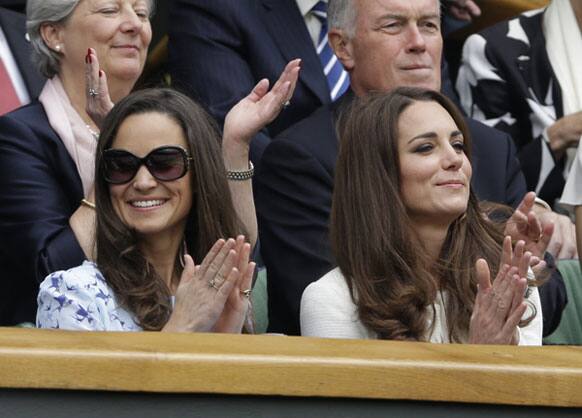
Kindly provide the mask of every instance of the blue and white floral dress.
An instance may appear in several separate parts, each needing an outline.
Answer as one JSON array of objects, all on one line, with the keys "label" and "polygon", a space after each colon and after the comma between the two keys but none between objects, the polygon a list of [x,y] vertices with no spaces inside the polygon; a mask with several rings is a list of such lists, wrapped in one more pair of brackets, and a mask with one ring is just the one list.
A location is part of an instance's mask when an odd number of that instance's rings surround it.
[{"label": "blue and white floral dress", "polygon": [[58,271],[51,274],[41,283],[38,298],[38,306],[36,322],[38,328],[48,328],[74,330],[103,331],[141,331],[141,327],[137,325],[132,314],[117,304],[113,290],[107,284],[102,274],[94,263],[85,261],[82,265],[65,271]]}]

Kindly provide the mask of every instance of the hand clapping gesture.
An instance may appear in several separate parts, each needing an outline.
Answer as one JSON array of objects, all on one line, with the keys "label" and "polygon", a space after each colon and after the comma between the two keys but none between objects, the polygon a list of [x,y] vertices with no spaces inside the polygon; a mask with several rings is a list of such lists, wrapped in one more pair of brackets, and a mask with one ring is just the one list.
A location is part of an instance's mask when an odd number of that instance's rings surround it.
[{"label": "hand clapping gesture", "polygon": [[518,333],[517,328],[527,308],[525,300],[525,292],[527,288],[527,274],[531,259],[531,252],[525,250],[525,242],[519,240],[512,251],[511,237],[507,236],[504,241],[499,271],[492,284],[488,263],[484,259],[480,259],[476,262],[476,266],[479,285],[474,307],[470,322],[469,337],[469,342],[476,344],[518,344]]},{"label": "hand clapping gesture", "polygon": [[536,196],[534,192],[528,192],[525,196],[520,204],[506,223],[505,234],[509,236],[515,241],[521,240],[525,242],[525,250],[531,252],[535,262],[535,258],[542,260],[552,237],[554,230],[554,225],[551,221],[542,223],[539,218],[533,210]]},{"label": "hand clapping gesture", "polygon": [[[221,239],[216,242],[204,259],[201,265],[196,266],[189,255],[184,255],[185,267],[176,292],[175,305],[171,317],[163,330],[174,332],[210,332],[218,326],[222,332],[240,332],[245,317],[249,306],[248,297],[255,263],[248,263],[248,255],[250,251],[250,246],[244,243],[244,237],[239,237],[236,242],[233,238],[226,241]],[[228,309],[224,307],[228,300],[231,304]]]}]

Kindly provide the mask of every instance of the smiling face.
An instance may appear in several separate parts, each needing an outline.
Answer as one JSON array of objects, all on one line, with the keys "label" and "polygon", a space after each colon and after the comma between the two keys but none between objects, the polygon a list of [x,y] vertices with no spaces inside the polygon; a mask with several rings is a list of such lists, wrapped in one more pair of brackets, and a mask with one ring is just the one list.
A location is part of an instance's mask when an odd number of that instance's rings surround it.
[{"label": "smiling face", "polygon": [[96,50],[100,65],[109,78],[124,80],[135,82],[142,72],[152,35],[149,18],[151,1],[146,0],[81,0],[67,21],[59,29],[59,41],[62,46],[61,70],[66,67],[65,71],[72,73],[79,72],[84,75],[84,58],[89,47]]},{"label": "smiling face", "polygon": [[[176,180],[170,181],[162,181],[155,179],[145,165],[141,165],[132,181],[124,184],[109,186],[111,200],[114,210],[124,224],[143,236],[174,239],[182,239],[188,215],[192,206],[191,172]],[[188,145],[181,127],[175,120],[164,114],[151,112],[140,114],[134,114],[123,121],[110,148],[125,150],[140,158],[144,157],[153,150],[162,146],[177,146],[188,150]]]},{"label": "smiling face", "polygon": [[346,54],[338,52],[343,64],[350,73],[351,87],[360,96],[372,91],[387,92],[403,86],[428,88],[434,90],[440,90],[440,64],[442,48],[442,39],[440,31],[440,15],[438,0],[354,0],[357,12],[355,34],[352,38],[344,37]]},{"label": "smiling face", "polygon": [[437,221],[451,222],[466,211],[469,197],[472,169],[464,150],[464,138],[452,117],[440,104],[432,101],[416,101],[402,112],[398,122],[398,151],[400,167],[400,187],[402,199],[412,221]]}]

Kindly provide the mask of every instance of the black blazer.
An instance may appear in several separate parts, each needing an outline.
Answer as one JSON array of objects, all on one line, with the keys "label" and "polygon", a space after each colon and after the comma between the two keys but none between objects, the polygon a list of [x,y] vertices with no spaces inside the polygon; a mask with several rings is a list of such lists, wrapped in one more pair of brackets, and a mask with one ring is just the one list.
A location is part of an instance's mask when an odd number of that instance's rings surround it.
[{"label": "black blazer", "polygon": [[[338,151],[338,143],[334,126],[337,115],[342,106],[351,99],[349,92],[337,102],[321,108],[308,118],[293,126],[271,142],[265,151],[254,185],[262,253],[268,273],[269,317],[269,331],[299,335],[299,312],[301,295],[306,286],[320,277],[334,267],[328,236],[335,167]],[[469,119],[468,123],[473,139],[473,175],[472,186],[480,199],[516,206],[526,193],[525,182],[516,157],[512,140],[505,134]],[[560,276],[555,305],[559,305],[560,315],[565,302],[565,290]]]},{"label": "black blazer", "polygon": [[32,50],[30,45],[25,38],[26,31],[25,26],[25,16],[19,13],[6,9],[0,7],[0,26],[5,35],[10,48],[22,76],[31,100],[37,98],[44,84],[45,80],[31,63],[30,55]]},{"label": "black blazer", "polygon": [[0,295],[0,325],[11,325],[27,321],[34,322],[36,315],[36,297],[38,293],[38,285],[49,273],[81,264],[85,257],[69,225],[69,218],[78,207],[83,195],[82,184],[75,165],[61,140],[50,126],[42,105],[37,102],[0,117],[0,280],[2,291]]},{"label": "black blazer", "polygon": [[173,84],[199,100],[208,107],[210,113],[222,123],[226,114],[239,100],[248,95],[256,83],[267,77],[272,86],[289,60],[302,58],[300,75],[291,103],[253,142],[251,151],[253,161],[257,162],[269,139],[296,122],[306,117],[323,104],[330,102],[330,93],[319,58],[300,12],[294,0],[175,0],[170,12],[169,43],[169,66]]}]

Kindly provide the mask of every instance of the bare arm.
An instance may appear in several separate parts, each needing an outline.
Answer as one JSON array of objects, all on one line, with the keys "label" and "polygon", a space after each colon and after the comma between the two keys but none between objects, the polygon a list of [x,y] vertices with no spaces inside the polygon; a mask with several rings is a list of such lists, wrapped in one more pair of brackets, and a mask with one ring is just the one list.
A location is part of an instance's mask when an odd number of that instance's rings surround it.
[{"label": "bare arm", "polygon": [[[276,118],[286,103],[292,96],[300,68],[300,60],[296,59],[289,63],[271,90],[269,90],[268,80],[264,79],[258,83],[250,94],[235,105],[227,115],[225,121],[222,150],[226,171],[244,171],[249,169],[249,154],[250,142],[259,130]],[[255,245],[257,238],[257,223],[252,188],[252,181],[248,180],[229,180],[231,194],[236,212],[246,228],[251,245]]]}]

